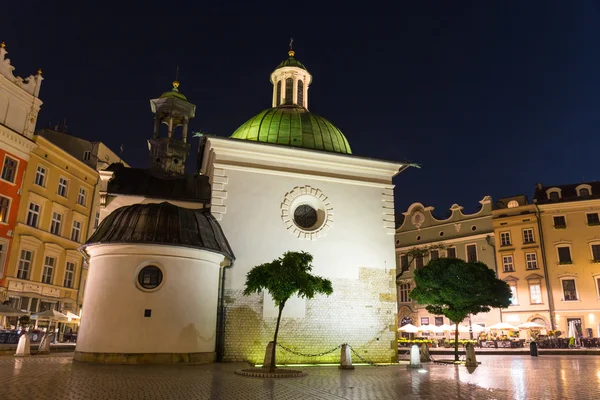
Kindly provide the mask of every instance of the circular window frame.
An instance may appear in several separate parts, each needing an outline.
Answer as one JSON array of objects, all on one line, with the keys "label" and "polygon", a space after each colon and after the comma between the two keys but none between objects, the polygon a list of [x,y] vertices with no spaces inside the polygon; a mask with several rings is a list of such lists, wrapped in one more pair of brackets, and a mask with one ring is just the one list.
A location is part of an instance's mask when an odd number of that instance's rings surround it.
[{"label": "circular window frame", "polygon": [[[159,290],[164,286],[166,279],[167,275],[164,267],[161,263],[154,261],[147,261],[142,263],[135,269],[134,277],[134,283],[137,289],[141,291],[150,293],[155,292]],[[162,279],[160,283],[156,287],[152,288],[145,288],[139,281],[139,276],[142,270],[147,267],[155,267],[159,269],[162,274]]]},{"label": "circular window frame", "polygon": [[[309,186],[300,186],[294,188],[284,196],[281,206],[281,215],[282,221],[289,232],[300,239],[315,240],[327,234],[333,224],[333,209],[327,196],[319,189]],[[305,228],[295,223],[294,216],[295,210],[302,205],[307,205],[313,208],[317,211],[317,222],[310,228]]]}]

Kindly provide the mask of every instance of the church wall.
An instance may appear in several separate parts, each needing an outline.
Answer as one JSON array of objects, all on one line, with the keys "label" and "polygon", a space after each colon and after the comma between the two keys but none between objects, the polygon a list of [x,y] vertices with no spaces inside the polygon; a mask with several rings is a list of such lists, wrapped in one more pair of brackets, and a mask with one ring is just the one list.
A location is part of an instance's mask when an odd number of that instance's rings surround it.
[{"label": "church wall", "polygon": [[[218,293],[219,271],[223,256],[199,250],[167,246],[133,245],[115,245],[91,246],[87,250],[91,256],[78,341],[76,353],[103,353],[107,354],[122,353],[214,353]],[[157,265],[163,272],[163,284],[153,291],[143,291],[137,284],[138,273],[146,265]],[[145,317],[145,309],[151,310],[151,317]]]},{"label": "church wall", "polygon": [[[264,350],[274,331],[276,317],[270,296],[243,297],[242,293],[247,272],[256,265],[274,260],[286,251],[307,251],[314,256],[314,273],[332,279],[334,293],[331,297],[322,296],[313,300],[293,299],[286,307],[280,331],[281,343],[303,353],[317,353],[347,342],[369,361],[388,362],[396,357],[395,337],[396,298],[395,283],[394,238],[384,226],[382,205],[392,186],[340,182],[321,177],[296,177],[279,174],[223,168],[218,179],[226,196],[221,205],[221,225],[236,255],[236,264],[227,272],[226,289],[227,310],[225,356],[226,360],[247,360],[260,364],[264,356]],[[299,238],[291,218],[285,218],[294,211],[286,208],[286,200],[295,197],[289,193],[301,190],[323,196],[329,216],[328,227],[311,238]],[[332,354],[314,358],[298,357],[279,351],[280,362],[339,362],[338,350]]]}]

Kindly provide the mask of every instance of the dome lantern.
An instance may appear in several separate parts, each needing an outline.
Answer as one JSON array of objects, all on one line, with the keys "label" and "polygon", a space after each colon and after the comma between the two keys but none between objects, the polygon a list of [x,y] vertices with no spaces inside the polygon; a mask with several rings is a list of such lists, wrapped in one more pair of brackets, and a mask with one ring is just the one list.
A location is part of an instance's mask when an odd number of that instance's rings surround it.
[{"label": "dome lantern", "polygon": [[291,39],[288,54],[288,59],[281,62],[271,74],[270,80],[273,85],[273,95],[272,106],[277,107],[281,105],[296,105],[308,109],[308,88],[312,81],[312,77],[304,65],[295,58],[295,52],[292,47],[293,39]]}]

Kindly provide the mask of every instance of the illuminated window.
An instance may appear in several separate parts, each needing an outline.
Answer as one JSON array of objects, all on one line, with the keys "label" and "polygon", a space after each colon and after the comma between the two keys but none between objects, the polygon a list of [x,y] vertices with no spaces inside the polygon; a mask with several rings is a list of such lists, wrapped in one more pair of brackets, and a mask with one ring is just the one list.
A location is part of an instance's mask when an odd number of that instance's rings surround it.
[{"label": "illuminated window", "polygon": [[61,236],[62,215],[58,213],[54,212],[53,212],[52,216],[50,232],[55,235]]},{"label": "illuminated window", "polygon": [[39,220],[40,208],[39,204],[31,203],[30,202],[27,217],[27,222],[26,220],[27,225],[37,228]]},{"label": "illuminated window", "polygon": [[46,255],[43,269],[42,282],[42,283],[49,284],[53,284],[53,274],[56,261],[56,258],[47,256]]},{"label": "illuminated window", "polygon": [[291,78],[287,78],[285,82],[285,104],[289,105],[293,103],[293,79]]},{"label": "illuminated window", "polygon": [[31,268],[31,264],[33,255],[31,251],[25,250],[21,250],[17,274],[17,278],[22,279],[29,279],[29,275]]},{"label": "illuminated window", "polygon": [[73,223],[71,235],[71,240],[77,242],[79,242],[80,239],[81,223],[82,222],[74,220]]},{"label": "illuminated window", "polygon": [[10,157],[6,156],[5,157],[1,177],[4,180],[13,183],[15,182],[16,175],[17,169],[18,161]]},{"label": "illuminated window", "polygon": [[421,325],[429,325],[429,317],[421,317]]},{"label": "illuminated window", "polygon": [[303,100],[304,94],[303,82],[302,80],[298,80],[298,85],[297,104],[301,106],[304,106]]},{"label": "illuminated window", "polygon": [[501,246],[509,246],[511,245],[511,241],[510,232],[503,232],[500,234],[501,242]]},{"label": "illuminated window", "polygon": [[527,229],[523,230],[523,243],[525,244],[534,242],[533,229]]},{"label": "illuminated window", "polygon": [[507,255],[502,257],[503,261],[503,268],[504,272],[514,272],[514,267],[513,256],[511,255]]},{"label": "illuminated window", "polygon": [[138,282],[143,288],[148,289],[153,289],[158,287],[162,283],[163,277],[162,271],[158,267],[154,266],[146,266],[139,272],[138,277]]},{"label": "illuminated window", "polygon": [[4,223],[8,223],[10,201],[10,199],[6,197],[0,196],[0,222]]},{"label": "illuminated window", "polygon": [[87,193],[86,189],[82,188],[79,189],[79,190],[77,203],[80,205],[85,206],[86,202]]},{"label": "illuminated window", "polygon": [[561,283],[562,283],[562,287],[563,291],[564,301],[577,301],[578,299],[575,281],[574,279],[563,279]]},{"label": "illuminated window", "polygon": [[65,275],[63,285],[64,287],[71,288],[73,287],[74,276],[75,270],[75,264],[71,262],[66,262],[65,273]]},{"label": "illuminated window", "polygon": [[399,284],[399,301],[404,303],[406,302],[410,302],[409,294],[410,292],[410,283]]},{"label": "illuminated window", "polygon": [[65,178],[61,177],[59,179],[58,189],[57,192],[60,196],[67,197],[68,182]]},{"label": "illuminated window", "polygon": [[515,208],[519,206],[519,203],[517,201],[513,200],[511,200],[508,204],[508,208]]},{"label": "illuminated window", "polygon": [[526,253],[526,261],[527,269],[529,270],[534,269],[538,269],[537,258],[537,254],[533,252],[531,253]]},{"label": "illuminated window", "polygon": [[37,166],[36,174],[35,179],[35,184],[42,187],[45,187],[46,176],[47,172],[46,168],[45,168],[41,166]]},{"label": "illuminated window", "polygon": [[531,304],[541,304],[542,302],[541,286],[539,283],[529,284],[530,298]]}]

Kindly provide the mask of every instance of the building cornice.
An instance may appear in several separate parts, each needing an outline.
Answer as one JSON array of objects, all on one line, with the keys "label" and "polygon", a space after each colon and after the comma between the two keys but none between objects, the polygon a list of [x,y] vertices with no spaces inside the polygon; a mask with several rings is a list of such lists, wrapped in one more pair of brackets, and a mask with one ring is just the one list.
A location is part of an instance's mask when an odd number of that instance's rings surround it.
[{"label": "building cornice", "polygon": [[0,124],[0,148],[24,160],[29,160],[30,154],[31,152],[36,146],[35,142],[5,126],[5,125]]},{"label": "building cornice", "polygon": [[444,240],[440,240],[424,242],[420,244],[415,244],[407,246],[399,247],[396,248],[396,252],[400,252],[412,249],[412,248],[421,247],[440,244],[453,244],[463,242],[471,242],[477,240],[484,239],[488,237],[494,237],[494,233],[492,230],[491,232],[468,236]]}]

